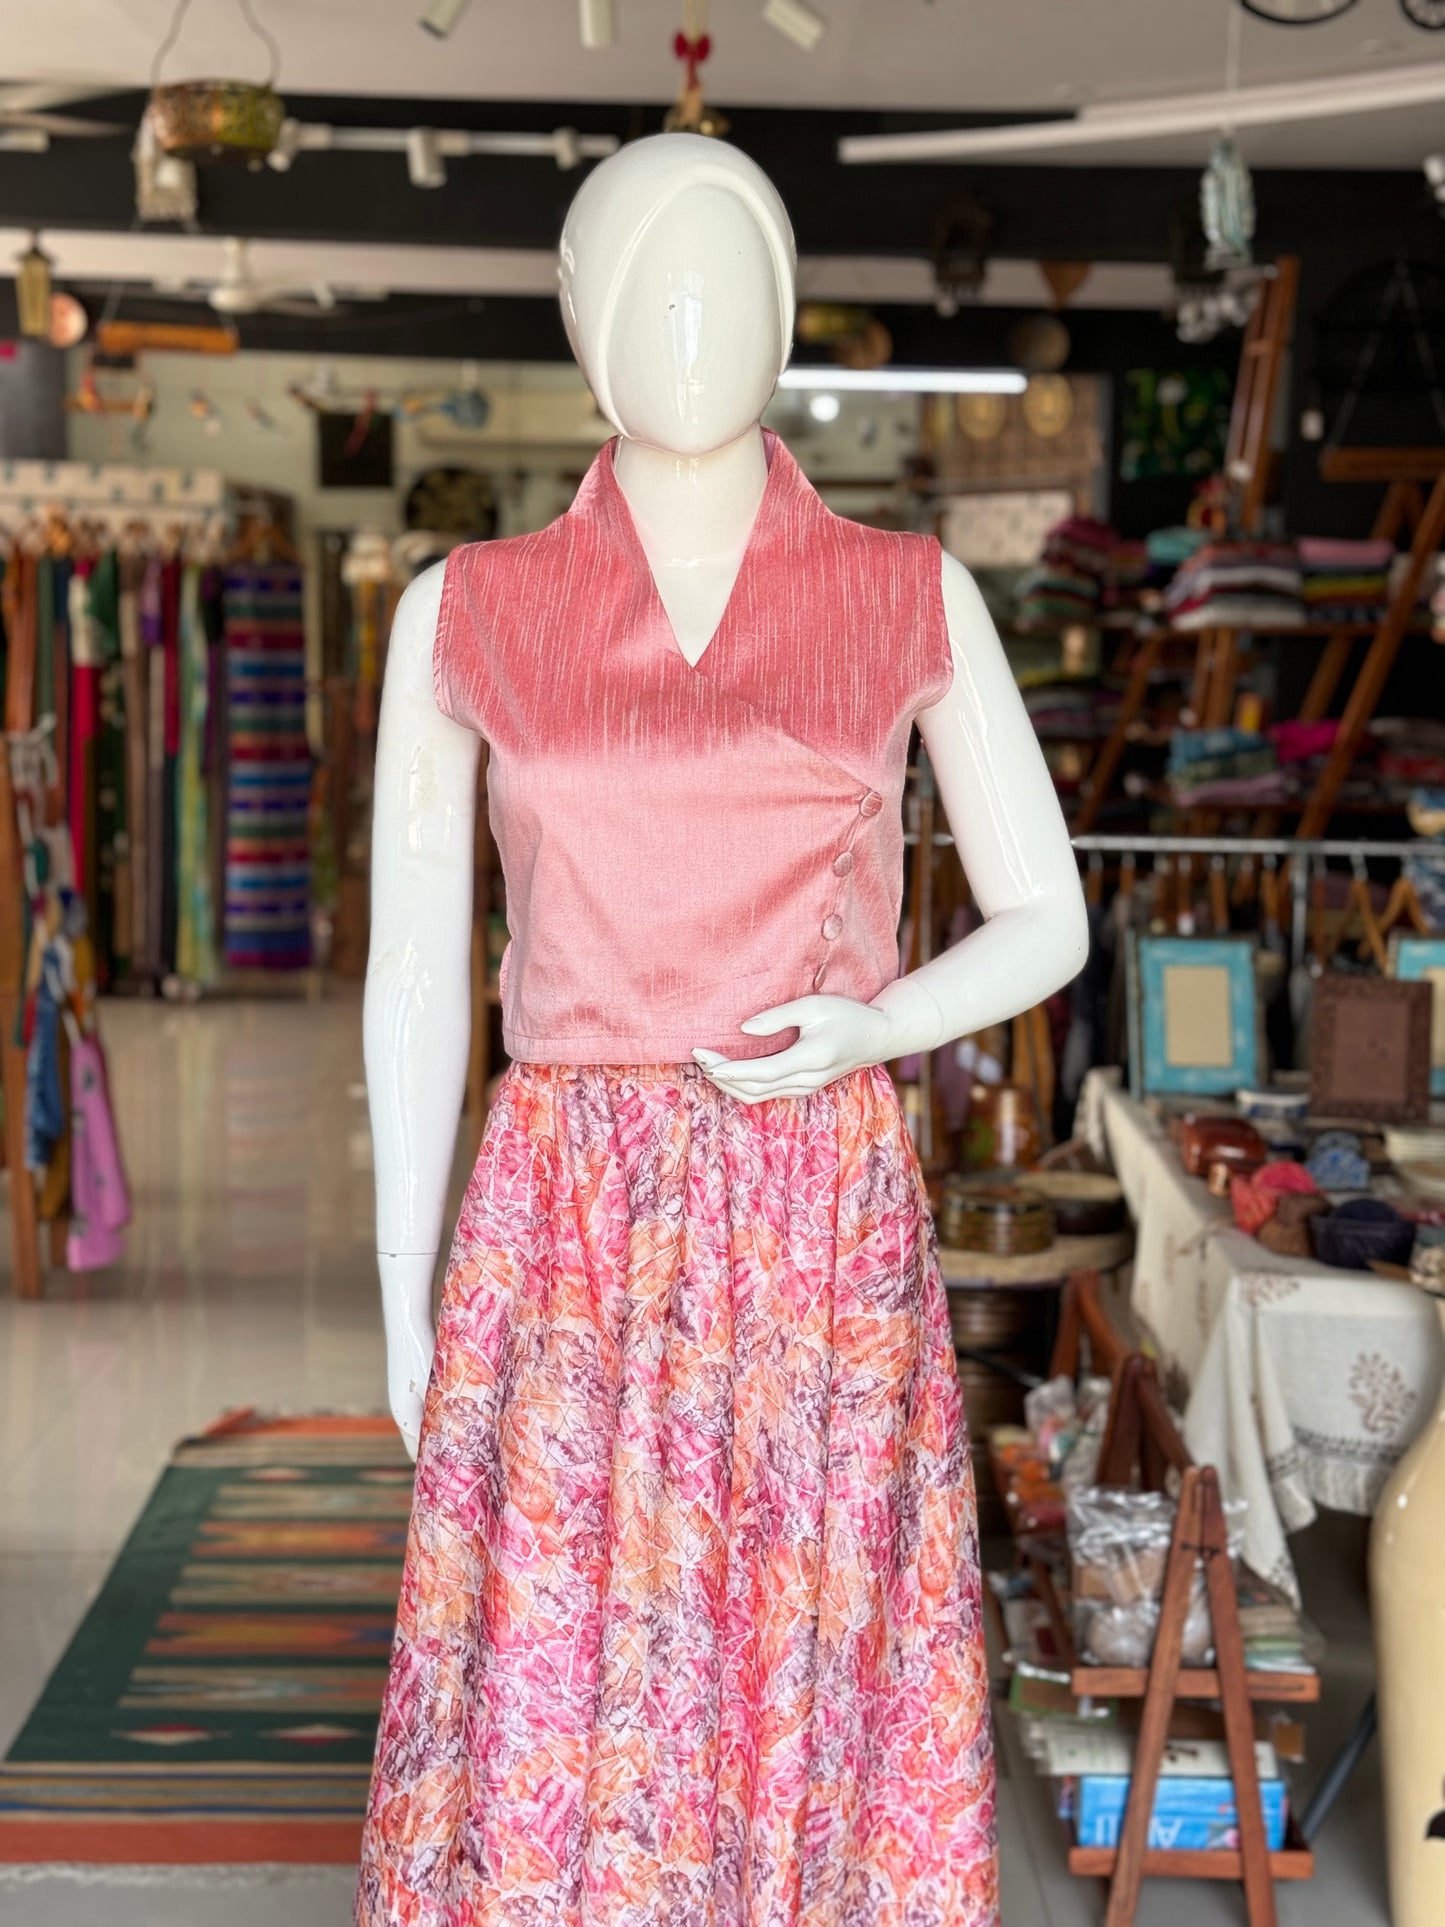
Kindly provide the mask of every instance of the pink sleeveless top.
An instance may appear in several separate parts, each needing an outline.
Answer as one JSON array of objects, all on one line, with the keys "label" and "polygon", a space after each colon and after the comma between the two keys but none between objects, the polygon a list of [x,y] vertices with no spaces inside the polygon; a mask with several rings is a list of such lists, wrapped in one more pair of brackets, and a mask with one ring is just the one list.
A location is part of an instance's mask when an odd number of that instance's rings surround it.
[{"label": "pink sleeveless top", "polygon": [[828,512],[780,440],[767,435],[769,472],[758,517],[721,624],[695,668],[679,650],[613,468],[614,443],[601,450],[569,510],[541,533],[458,548],[447,562],[433,667],[441,711],[482,734],[489,747],[489,809],[506,882],[510,939],[502,967],[503,1038],[513,1058],[540,1062],[635,1064],[689,1061],[696,1046],[738,1057],[768,1055],[794,1040],[795,1030],[753,1039],[737,1028],[744,1018],[816,990],[869,1002],[897,973],[903,858],[901,803],[911,720],[950,688],[953,665],[942,599],[940,547],[932,538],[872,531]]}]

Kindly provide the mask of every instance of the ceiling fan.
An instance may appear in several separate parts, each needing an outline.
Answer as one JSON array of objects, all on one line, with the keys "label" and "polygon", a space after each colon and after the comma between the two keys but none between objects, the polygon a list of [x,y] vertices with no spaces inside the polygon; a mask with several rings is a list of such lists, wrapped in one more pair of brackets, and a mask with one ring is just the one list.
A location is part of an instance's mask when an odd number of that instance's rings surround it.
[{"label": "ceiling fan", "polygon": [[53,138],[101,138],[128,135],[131,129],[121,124],[58,113],[54,110],[99,97],[96,90],[35,83],[16,83],[0,87],[0,148],[6,151],[44,153]]},{"label": "ceiling fan", "polygon": [[350,285],[339,290],[320,278],[309,284],[290,281],[263,281],[255,275],[247,242],[234,236],[224,239],[221,277],[211,280],[153,281],[154,291],[168,300],[202,301],[224,317],[244,317],[264,313],[310,318],[340,315],[348,311],[343,302],[385,300],[387,290]]}]

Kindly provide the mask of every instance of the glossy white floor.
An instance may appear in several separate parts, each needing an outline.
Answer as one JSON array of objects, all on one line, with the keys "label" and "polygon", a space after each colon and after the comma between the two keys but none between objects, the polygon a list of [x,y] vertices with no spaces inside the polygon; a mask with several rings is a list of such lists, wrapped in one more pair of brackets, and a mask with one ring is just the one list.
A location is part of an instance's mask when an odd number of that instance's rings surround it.
[{"label": "glossy white floor", "polygon": [[[0,1751],[10,1740],[97,1588],[176,1438],[238,1405],[293,1411],[382,1408],[385,1383],[371,1249],[370,1145],[362,1090],[358,1001],[344,996],[325,1001],[219,1004],[190,1009],[114,1004],[103,1013],[114,1090],[136,1201],[125,1266],[94,1280],[53,1277],[41,1304],[16,1304],[0,1274]],[[102,1875],[98,1884],[59,1876],[0,1881],[2,1927],[343,1927],[349,1916],[350,1876],[329,1870],[259,1886],[196,1874],[179,1885],[149,1886]],[[999,1721],[1005,1927],[1070,1927],[1102,1918],[1100,1889],[1067,1876],[1058,1830],[1004,1713]],[[1377,1770],[1369,1757],[1319,1842],[1319,1875],[1309,1887],[1280,1890],[1283,1927],[1369,1927],[1385,1921]],[[1333,1522],[1306,1555],[1311,1609],[1331,1636],[1331,1694],[1311,1728],[1315,1762],[1323,1761],[1369,1689],[1369,1646],[1354,1575],[1361,1541],[1355,1522]],[[1202,1884],[1165,1882],[1146,1889],[1139,1927],[1206,1927],[1243,1918],[1236,1893]]]}]

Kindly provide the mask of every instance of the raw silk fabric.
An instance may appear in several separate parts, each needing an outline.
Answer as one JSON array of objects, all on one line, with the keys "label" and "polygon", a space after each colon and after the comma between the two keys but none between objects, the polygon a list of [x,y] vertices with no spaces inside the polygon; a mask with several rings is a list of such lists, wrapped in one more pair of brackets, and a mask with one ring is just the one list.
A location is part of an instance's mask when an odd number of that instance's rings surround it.
[{"label": "raw silk fabric", "polygon": [[901,803],[912,720],[950,689],[953,669],[936,539],[867,529],[829,512],[776,435],[766,435],[767,486],[722,622],[695,667],[679,651],[614,470],[614,443],[601,450],[568,512],[539,534],[458,548],[447,562],[434,662],[438,707],[488,741],[488,809],[505,876],[511,941],[500,972],[505,1045],[515,1059],[577,1063],[687,1062],[699,1045],[742,1058],[773,1053],[794,1034],[757,1038],[739,1030],[746,1017],[816,990],[869,1002],[896,976],[903,865]]},{"label": "raw silk fabric", "polygon": [[918,1164],[884,1071],[860,1070],[806,1099],[741,1105],[688,1066],[641,1069],[512,1065],[496,1099],[451,1253],[422,1437],[392,1670],[382,1714],[356,1916],[364,1927],[994,1927],[997,1917],[991,1744],[970,1459],[945,1301]]}]

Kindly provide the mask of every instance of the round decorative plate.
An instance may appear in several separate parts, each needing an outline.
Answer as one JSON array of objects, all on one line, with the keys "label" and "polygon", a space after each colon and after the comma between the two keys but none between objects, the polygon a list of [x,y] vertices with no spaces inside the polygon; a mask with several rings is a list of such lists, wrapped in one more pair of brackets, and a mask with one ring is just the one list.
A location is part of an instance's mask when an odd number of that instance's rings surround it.
[{"label": "round decorative plate", "polygon": [[1426,31],[1439,31],[1445,28],[1445,0],[1400,0],[1401,10],[1412,25]]}]

